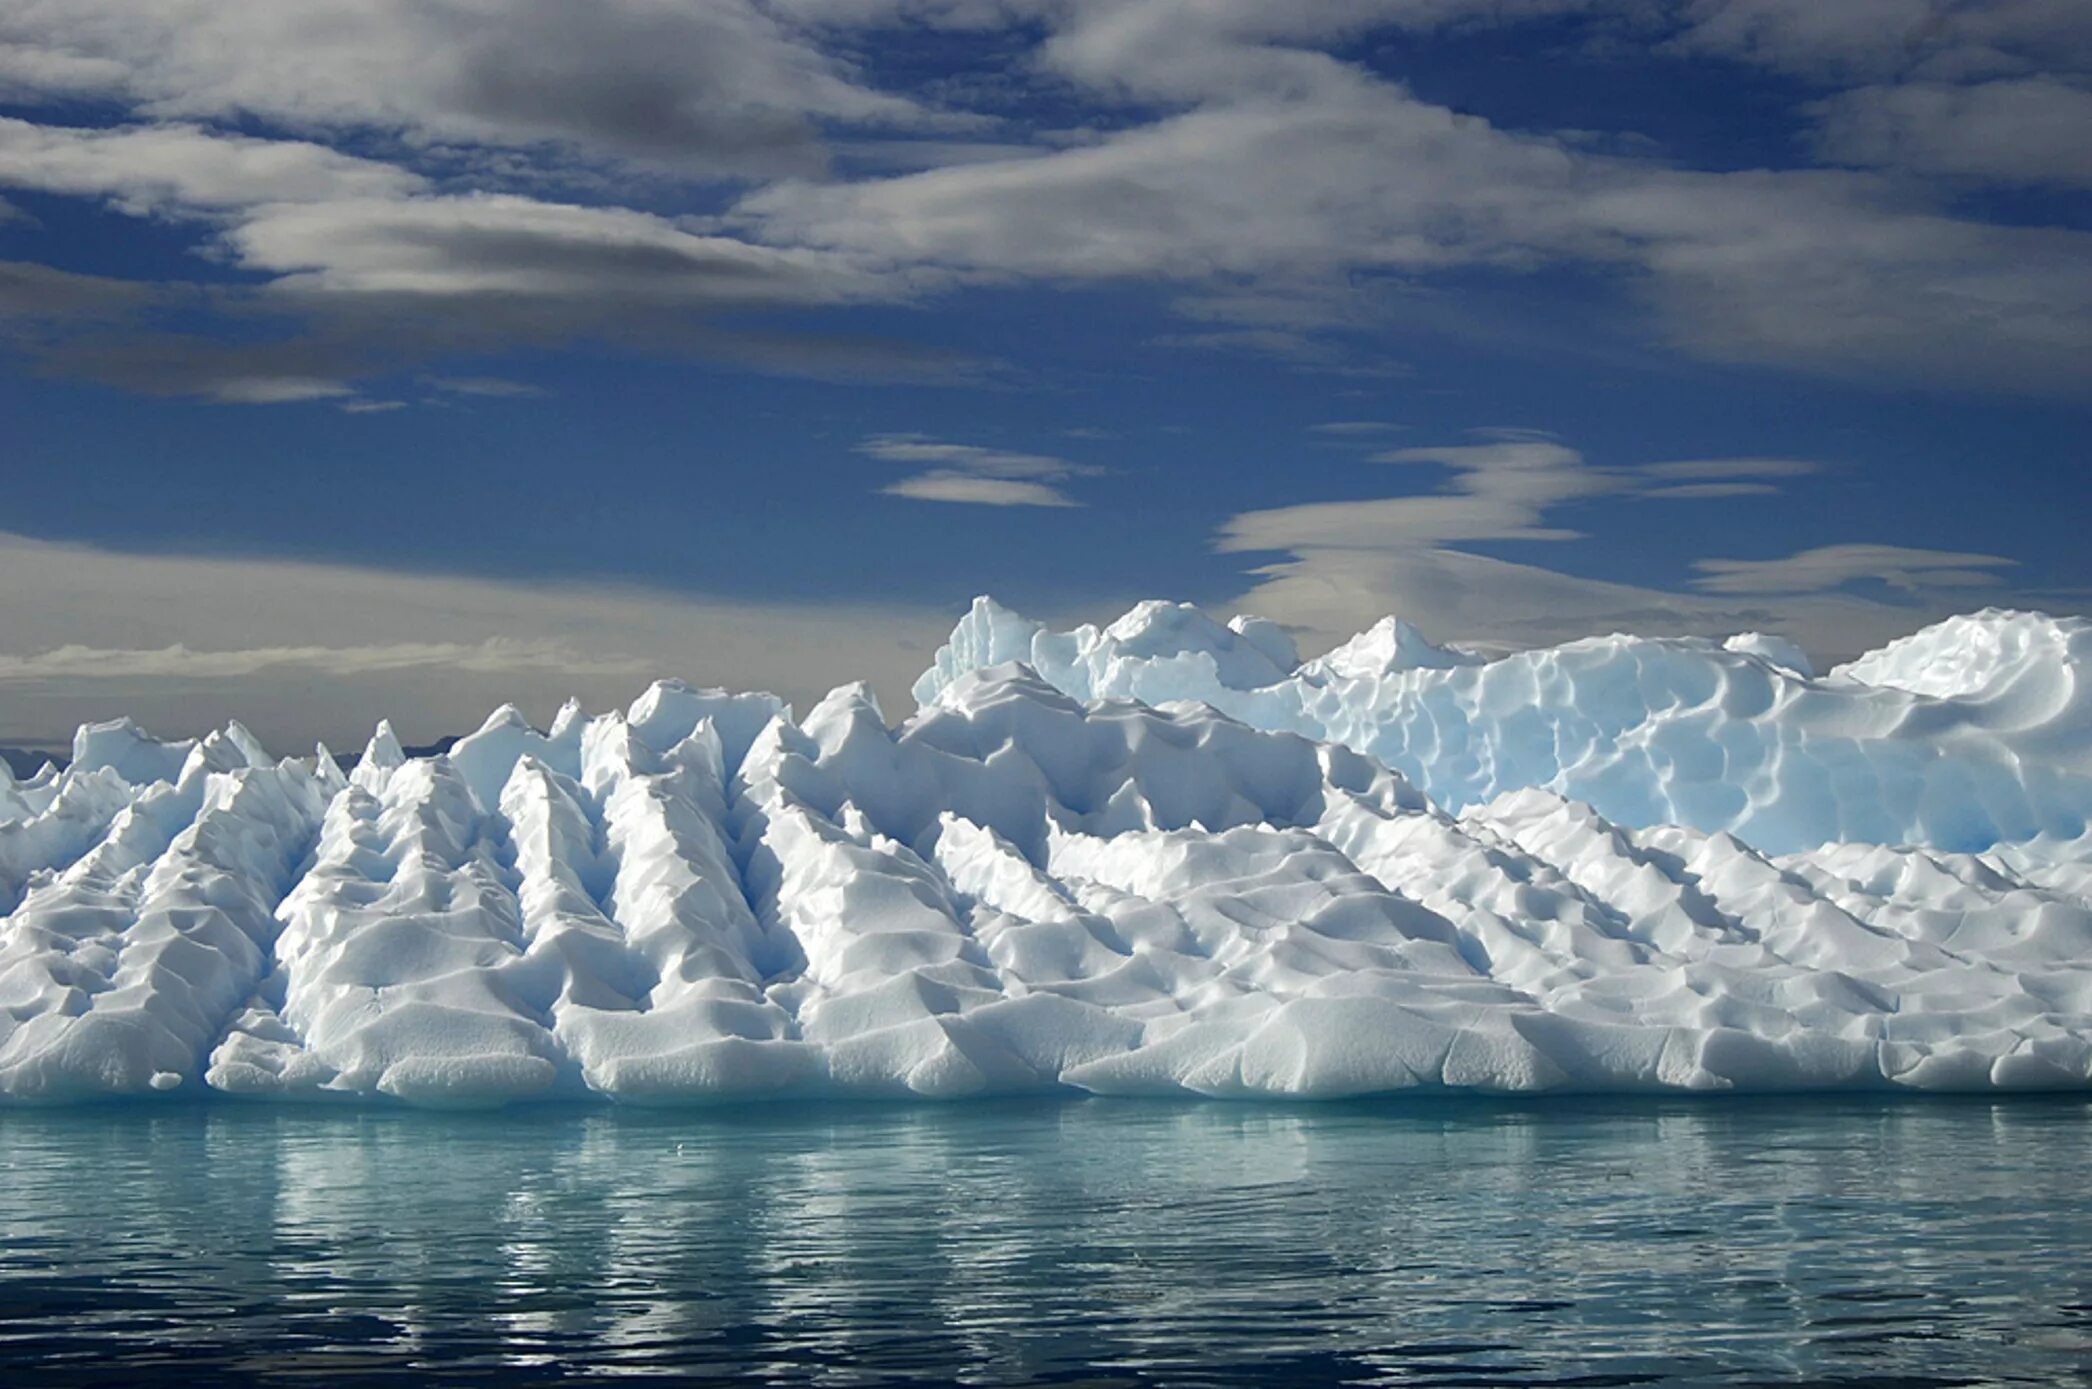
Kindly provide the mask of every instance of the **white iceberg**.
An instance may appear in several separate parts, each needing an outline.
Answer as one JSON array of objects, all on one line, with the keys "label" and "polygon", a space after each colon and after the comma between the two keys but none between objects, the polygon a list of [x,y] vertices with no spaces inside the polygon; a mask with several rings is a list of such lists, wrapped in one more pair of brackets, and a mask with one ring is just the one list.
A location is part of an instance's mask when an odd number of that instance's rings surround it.
[{"label": "white iceberg", "polygon": [[275,760],[238,726],[194,743],[160,743],[126,724],[84,729],[67,770],[0,790],[0,1103],[216,1093],[259,1099],[471,1106],[588,1096],[651,1104],[819,1095],[960,1096],[1031,1091],[1315,1098],[1405,1091],[2010,1090],[2092,1087],[2092,852],[2086,844],[2085,626],[1995,613],[1929,631],[1815,681],[1777,644],[1602,640],[1493,660],[1429,642],[1392,621],[1305,666],[1273,626],[1148,604],[1109,630],[1056,634],[982,603],[923,680],[925,706],[896,730],[861,686],[839,688],[801,720],[773,698],[657,684],[627,711],[586,717],[571,706],[544,732],[506,708],[443,756],[409,759],[384,725],[348,777],[327,757]]},{"label": "white iceberg", "polygon": [[916,685],[918,701],[934,705],[963,673],[1017,661],[1072,697],[1202,702],[1254,726],[1342,743],[1399,772],[1449,811],[1479,806],[1505,793],[1536,786],[1588,804],[1611,820],[1639,828],[1670,824],[1734,833],[1761,850],[1789,853],[1840,840],[1978,852],[2006,842],[2081,840],[2092,817],[2092,621],[1992,610],[1940,623],[1816,678],[1792,643],[1755,633],[1719,642],[1603,636],[1494,658],[1435,647],[1394,618],[1307,664],[1252,659],[1238,623],[1225,628],[1189,606],[1144,603],[1110,626],[1057,633],[981,598]]}]

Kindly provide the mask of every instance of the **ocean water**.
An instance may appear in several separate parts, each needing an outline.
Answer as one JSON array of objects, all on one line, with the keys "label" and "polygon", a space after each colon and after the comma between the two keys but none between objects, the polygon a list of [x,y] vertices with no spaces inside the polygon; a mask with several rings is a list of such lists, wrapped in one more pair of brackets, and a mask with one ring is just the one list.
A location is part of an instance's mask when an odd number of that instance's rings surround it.
[{"label": "ocean water", "polygon": [[1080,1101],[671,1113],[552,1110],[483,1116],[202,1106],[0,1113],[0,1384],[696,1384],[893,1385],[2092,1384],[2092,1106],[2080,1100],[1869,1102],[1816,1099],[1743,1101],[1420,1102],[1309,1107]]}]

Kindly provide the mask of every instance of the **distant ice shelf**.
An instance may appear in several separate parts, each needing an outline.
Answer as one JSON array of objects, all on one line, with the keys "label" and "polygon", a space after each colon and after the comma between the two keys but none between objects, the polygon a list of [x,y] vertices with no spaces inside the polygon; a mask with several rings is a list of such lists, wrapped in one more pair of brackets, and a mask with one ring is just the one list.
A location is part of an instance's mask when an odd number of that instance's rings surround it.
[{"label": "distant ice shelf", "polygon": [[348,777],[326,756],[277,760],[237,725],[196,742],[160,742],[125,722],[82,728],[70,766],[0,789],[0,1102],[195,1095],[472,1106],[591,1096],[654,1104],[820,1095],[961,1096],[1057,1089],[1119,1094],[1326,1097],[1405,1091],[2010,1090],[2092,1087],[2092,768],[2085,623],[1993,611],[1944,623],[1816,679],[1788,644],[1605,638],[1494,659],[1432,644],[1392,621],[1305,665],[1272,624],[1145,604],[1111,627],[1056,634],[983,600],[917,686],[924,707],[893,729],[862,686],[842,687],[799,720],[776,699],[657,683],[628,710],[587,717],[571,706],[544,732],[506,708],[442,756],[409,758],[384,724]]}]

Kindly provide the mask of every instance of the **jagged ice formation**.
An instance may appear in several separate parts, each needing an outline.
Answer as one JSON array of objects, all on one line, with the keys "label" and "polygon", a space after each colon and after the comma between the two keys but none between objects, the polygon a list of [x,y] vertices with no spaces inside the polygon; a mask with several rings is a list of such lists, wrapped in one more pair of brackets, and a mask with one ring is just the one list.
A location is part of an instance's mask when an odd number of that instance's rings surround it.
[{"label": "jagged ice formation", "polygon": [[160,743],[125,722],[82,729],[69,767],[0,789],[0,1103],[215,1092],[271,1100],[392,1100],[449,1107],[592,1095],[645,1104],[839,1094],[948,1097],[1057,1088],[1103,1093],[1321,1097],[1408,1090],[2033,1089],[2092,1085],[2092,742],[2081,684],[2092,645],[2085,623],[1989,612],[1933,627],[1818,679],[1785,642],[1601,639],[1495,659],[1433,645],[1392,621],[1305,665],[1272,624],[1146,604],[1107,629],[1054,633],[983,601],[918,686],[924,707],[895,730],[863,687],[844,686],[799,720],[776,699],[658,683],[627,711],[588,718],[571,706],[543,733],[506,708],[443,756],[408,759],[384,724],[348,777],[327,757],[275,760],[237,725],[197,742]]}]

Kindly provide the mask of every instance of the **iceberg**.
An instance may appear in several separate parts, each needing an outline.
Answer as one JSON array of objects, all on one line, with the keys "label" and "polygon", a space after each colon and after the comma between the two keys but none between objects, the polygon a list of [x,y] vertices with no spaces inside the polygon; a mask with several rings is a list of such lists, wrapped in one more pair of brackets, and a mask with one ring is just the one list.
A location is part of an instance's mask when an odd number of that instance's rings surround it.
[{"label": "iceberg", "polygon": [[827,1096],[960,1097],[1035,1091],[1281,1098],[1448,1092],[2085,1089],[2092,1086],[2092,878],[2084,623],[1990,612],[1944,624],[1816,678],[1801,653],[1765,636],[1723,643],[1609,638],[1499,657],[1435,644],[1393,619],[1305,664],[1276,625],[1149,603],[1108,628],[1055,633],[984,600],[960,624],[897,727],[863,685],[840,687],[801,718],[776,698],[658,682],[625,711],[565,710],[543,731],[507,707],[441,755],[410,757],[383,723],[346,775],[328,754],[277,759],[237,724],[198,740],[160,742],[128,722],[83,728],[70,766],[0,790],[0,1104],[218,1095],[256,1101],[476,1107],[579,1098],[650,1105]]},{"label": "iceberg", "polygon": [[1524,788],[1545,788],[1635,829],[1671,825],[1734,834],[1761,850],[1786,854],[1846,840],[1977,853],[2008,842],[2082,840],[2092,811],[2092,622],[1993,609],[1947,620],[1814,678],[1808,658],[1788,641],[1751,632],[1725,642],[1606,636],[1495,657],[1435,646],[1392,617],[1313,662],[1279,660],[1273,642],[1249,643],[1245,619],[1224,627],[1187,604],[1143,603],[1109,626],[1053,632],[986,599],[978,599],[914,689],[920,703],[935,705],[963,674],[1017,661],[1075,699],[1132,698],[1152,705],[1197,701],[1255,726],[1349,746],[1398,772],[1447,810],[1463,811]]}]

